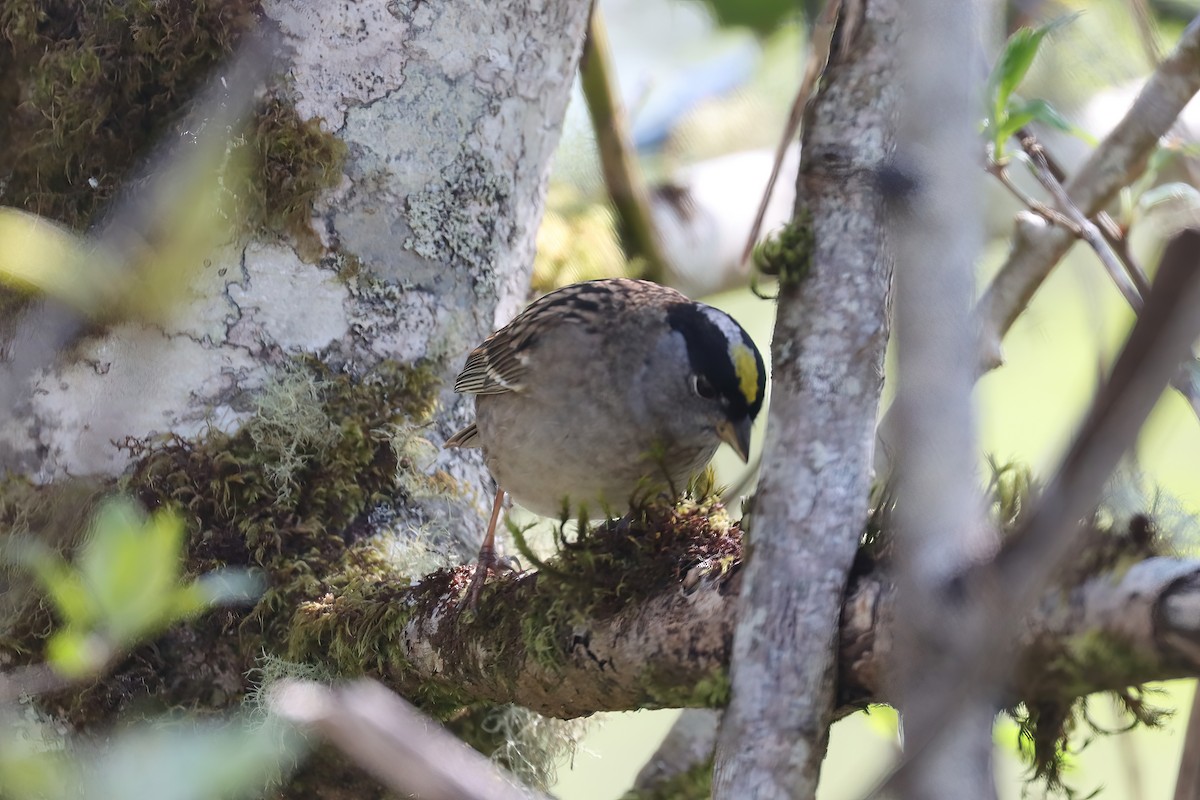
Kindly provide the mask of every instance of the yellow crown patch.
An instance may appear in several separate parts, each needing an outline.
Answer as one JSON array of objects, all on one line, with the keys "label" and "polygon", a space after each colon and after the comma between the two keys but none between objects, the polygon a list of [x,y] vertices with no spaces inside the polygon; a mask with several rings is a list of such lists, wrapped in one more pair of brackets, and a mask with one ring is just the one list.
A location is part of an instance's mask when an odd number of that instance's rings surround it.
[{"label": "yellow crown patch", "polygon": [[748,404],[754,404],[757,400],[759,377],[757,360],[752,350],[744,344],[738,343],[731,346],[730,354],[739,383],[740,389]]}]

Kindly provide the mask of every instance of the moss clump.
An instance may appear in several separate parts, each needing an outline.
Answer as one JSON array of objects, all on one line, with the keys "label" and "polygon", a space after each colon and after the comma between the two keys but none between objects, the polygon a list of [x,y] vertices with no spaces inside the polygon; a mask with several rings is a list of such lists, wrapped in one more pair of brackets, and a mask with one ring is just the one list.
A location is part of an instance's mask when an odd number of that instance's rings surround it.
[{"label": "moss clump", "polygon": [[[527,606],[521,621],[521,640],[539,662],[552,667],[561,665],[569,649],[569,633],[579,621],[603,619],[671,585],[683,584],[693,570],[724,571],[741,559],[741,530],[714,496],[695,498],[686,496],[675,504],[652,503],[632,513],[631,517],[594,526],[583,523],[575,524],[573,538],[569,533],[570,523],[562,521],[557,530],[557,557],[543,563],[528,547],[520,530],[510,529],[521,555],[538,567],[538,594],[545,602],[534,607]],[[503,601],[489,598],[486,590],[480,606],[484,613]],[[488,625],[499,620],[480,620]]]},{"label": "moss clump", "polygon": [[[83,230],[96,220],[99,211],[135,176],[152,144],[178,133],[190,103],[218,65],[235,51],[240,38],[258,23],[260,0],[59,0],[50,3],[33,0],[0,0],[0,71],[9,78],[0,89],[0,161],[7,171],[0,175],[0,204],[15,206]],[[301,255],[315,260],[321,247],[308,222],[317,193],[337,183],[345,153],[344,144],[322,129],[319,120],[302,121],[277,88],[260,103],[248,125],[245,141],[255,159],[247,180],[232,188],[241,207],[236,217],[247,230],[262,228],[295,237]]]},{"label": "moss clump", "polygon": [[4,0],[0,8],[0,69],[9,78],[0,89],[0,118],[7,120],[0,137],[0,162],[10,169],[0,193],[0,202],[56,219],[76,228],[87,226],[102,203],[110,199],[152,139],[163,134],[218,61],[231,53],[239,37],[254,25],[258,12],[258,0],[199,0],[195,2],[143,0]]},{"label": "moss clump", "polygon": [[802,208],[793,220],[776,233],[755,247],[753,254],[753,260],[758,270],[765,275],[778,276],[781,285],[796,285],[806,277],[811,268],[815,239],[811,212]]},{"label": "moss clump", "polygon": [[347,151],[344,143],[323,129],[321,119],[302,120],[292,106],[274,97],[261,105],[252,123],[251,140],[259,167],[244,190],[254,226],[292,236],[302,258],[314,262],[323,254],[324,248],[311,225],[314,203],[321,192],[336,185],[341,176]]},{"label": "moss clump", "polygon": [[[197,444],[173,438],[164,443],[146,445],[125,486],[150,508],[166,504],[177,508],[191,526],[188,565],[197,572],[225,565],[258,567],[266,573],[269,588],[250,619],[263,622],[268,640],[282,645],[289,636],[289,618],[282,612],[328,594],[341,603],[365,586],[395,576],[382,553],[361,541],[372,530],[370,515],[375,506],[395,504],[400,466],[388,427],[420,425],[431,413],[440,380],[429,364],[410,368],[386,361],[361,378],[332,373],[312,360],[300,366],[312,384],[306,389],[294,386],[303,373],[289,371],[287,396],[311,391],[313,407],[289,419],[269,413],[252,418],[234,435],[215,433]],[[287,454],[287,492],[279,491],[279,453]],[[409,485],[424,480],[440,489],[445,483],[425,476],[406,475]]]}]

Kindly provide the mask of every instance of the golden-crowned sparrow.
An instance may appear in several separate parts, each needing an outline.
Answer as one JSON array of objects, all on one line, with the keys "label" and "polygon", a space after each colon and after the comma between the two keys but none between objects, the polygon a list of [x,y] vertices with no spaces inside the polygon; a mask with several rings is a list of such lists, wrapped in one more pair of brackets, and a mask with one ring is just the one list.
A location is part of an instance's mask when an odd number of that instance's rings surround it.
[{"label": "golden-crowned sparrow", "polygon": [[475,603],[488,569],[494,565],[494,530],[505,490],[519,504],[541,515],[558,515],[564,510],[592,518],[623,512],[638,501],[665,490],[678,491],[707,464],[722,440],[747,460],[751,426],[762,405],[766,379],[762,356],[746,332],[725,312],[690,300],[675,290],[640,280],[610,279],[573,284],[543,296],[471,352],[454,390],[476,396],[476,421],[448,439],[446,447],[482,447],[484,459],[498,486],[492,517],[466,601]]}]

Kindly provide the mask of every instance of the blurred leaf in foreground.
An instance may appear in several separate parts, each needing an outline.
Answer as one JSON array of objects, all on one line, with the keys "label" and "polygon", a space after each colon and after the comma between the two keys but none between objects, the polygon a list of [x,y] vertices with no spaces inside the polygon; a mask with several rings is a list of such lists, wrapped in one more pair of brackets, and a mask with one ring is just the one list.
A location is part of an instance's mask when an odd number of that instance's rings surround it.
[{"label": "blurred leaf in foreground", "polygon": [[47,642],[47,661],[60,673],[73,679],[101,669],[115,654],[142,639],[153,636],[170,625],[195,616],[214,605],[249,602],[262,590],[258,582],[249,572],[232,570],[211,573],[191,582],[183,580],[184,525],[177,515],[165,509],[147,517],[128,499],[113,499],[104,504],[94,518],[89,536],[71,563],[37,541],[10,549],[10,556],[33,571],[64,625]]},{"label": "blurred leaf in foreground", "polygon": [[194,721],[148,722],[114,732],[102,744],[92,740],[56,738],[36,724],[6,720],[0,738],[0,796],[14,800],[200,800],[207,798],[255,797],[280,780],[298,763],[306,746],[301,735],[293,728],[270,717],[264,724],[240,717],[224,721]]}]

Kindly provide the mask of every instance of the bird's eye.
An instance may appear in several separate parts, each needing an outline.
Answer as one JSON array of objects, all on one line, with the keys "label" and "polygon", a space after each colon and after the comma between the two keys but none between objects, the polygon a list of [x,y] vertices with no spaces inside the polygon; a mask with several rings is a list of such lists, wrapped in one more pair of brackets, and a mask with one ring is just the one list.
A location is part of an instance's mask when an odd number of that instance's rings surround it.
[{"label": "bird's eye", "polygon": [[692,378],[692,388],[696,395],[702,398],[709,399],[713,399],[717,397],[717,391],[707,379],[701,375],[694,375]]}]

